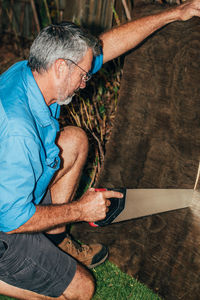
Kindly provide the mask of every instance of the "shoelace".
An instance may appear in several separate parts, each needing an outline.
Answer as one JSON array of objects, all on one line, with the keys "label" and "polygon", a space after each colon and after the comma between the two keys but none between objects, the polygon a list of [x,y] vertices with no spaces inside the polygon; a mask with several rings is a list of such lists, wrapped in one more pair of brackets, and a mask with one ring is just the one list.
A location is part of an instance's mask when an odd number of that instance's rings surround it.
[{"label": "shoelace", "polygon": [[78,241],[74,240],[71,236],[67,235],[68,242],[66,243],[71,244],[75,247],[75,250],[76,248],[77,252],[81,252],[86,251],[86,252],[89,251],[89,246],[85,245],[81,245]]}]

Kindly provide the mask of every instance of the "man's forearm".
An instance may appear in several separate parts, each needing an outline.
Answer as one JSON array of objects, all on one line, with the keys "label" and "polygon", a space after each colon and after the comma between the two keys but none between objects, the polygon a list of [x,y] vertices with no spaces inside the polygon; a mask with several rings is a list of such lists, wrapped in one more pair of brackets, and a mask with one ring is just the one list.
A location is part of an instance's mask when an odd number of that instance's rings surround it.
[{"label": "man's forearm", "polygon": [[36,212],[26,223],[22,225],[18,228],[7,233],[38,232],[47,231],[57,226],[62,225],[73,222],[84,221],[89,222],[93,222],[104,219],[107,211],[110,204],[109,198],[122,198],[124,195],[119,192],[113,191],[102,191],[96,192],[94,188],[90,188],[79,200],[71,203],[57,205],[41,206],[40,205],[36,206]]},{"label": "man's forearm", "polygon": [[182,20],[186,20],[190,19],[193,15],[199,16],[200,14],[199,8],[200,8],[200,0],[196,0],[194,1],[190,1],[174,8],[167,9],[163,12],[153,15],[141,18],[115,28],[114,28],[107,32],[102,34],[100,38],[103,44],[104,63],[112,59],[117,57],[135,47],[140,43],[147,37],[157,30],[165,25],[175,21]]},{"label": "man's forearm", "polygon": [[75,222],[79,221],[81,216],[79,206],[76,202],[74,202],[69,204],[55,205],[40,206],[40,205],[36,206],[36,211],[34,215],[24,224],[22,225],[18,228],[14,230],[9,232],[10,233],[36,232],[40,232],[48,230],[57,226],[65,224],[71,222]]}]

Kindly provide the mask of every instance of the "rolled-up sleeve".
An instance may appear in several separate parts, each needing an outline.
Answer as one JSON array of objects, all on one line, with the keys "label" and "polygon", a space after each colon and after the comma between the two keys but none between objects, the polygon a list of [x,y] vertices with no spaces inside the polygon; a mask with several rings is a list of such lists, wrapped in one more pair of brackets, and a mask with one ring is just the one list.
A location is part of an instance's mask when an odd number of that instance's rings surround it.
[{"label": "rolled-up sleeve", "polygon": [[0,230],[6,232],[16,229],[29,220],[34,214],[36,209],[33,200],[33,192],[37,179],[41,176],[42,170],[40,159],[39,145],[32,139],[19,136],[11,136],[0,142],[0,218]]},{"label": "rolled-up sleeve", "polygon": [[101,54],[93,58],[92,66],[91,71],[92,74],[94,74],[101,69],[101,68],[103,64],[103,55],[101,52]]}]

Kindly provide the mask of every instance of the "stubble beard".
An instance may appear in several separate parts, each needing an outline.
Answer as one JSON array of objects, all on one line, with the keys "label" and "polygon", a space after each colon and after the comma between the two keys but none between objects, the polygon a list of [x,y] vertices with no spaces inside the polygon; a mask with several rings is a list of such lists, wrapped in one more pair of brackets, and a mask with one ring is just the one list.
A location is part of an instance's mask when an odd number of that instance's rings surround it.
[{"label": "stubble beard", "polygon": [[64,99],[60,97],[58,98],[56,102],[58,103],[56,104],[63,105],[67,105],[71,102],[73,97],[75,94],[73,94],[73,95],[68,97]]},{"label": "stubble beard", "polygon": [[[64,95],[64,91],[63,87],[59,87],[58,90],[58,97],[56,102],[58,103],[56,104],[63,105],[67,105],[71,102],[73,97],[74,97],[75,93],[71,94],[73,95],[68,95],[66,98],[62,95]],[[70,77],[68,77],[67,82],[67,87],[69,91],[70,81]]]}]

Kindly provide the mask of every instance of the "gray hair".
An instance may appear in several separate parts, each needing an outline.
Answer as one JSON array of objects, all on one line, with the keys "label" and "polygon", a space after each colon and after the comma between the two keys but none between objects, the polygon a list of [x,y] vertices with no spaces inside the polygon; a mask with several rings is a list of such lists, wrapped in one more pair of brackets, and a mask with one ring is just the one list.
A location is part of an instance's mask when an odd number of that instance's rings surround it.
[{"label": "gray hair", "polygon": [[63,22],[56,25],[51,25],[43,29],[38,35],[34,41],[31,47],[29,56],[28,63],[32,71],[42,72],[48,70],[55,61],[60,58],[66,59],[70,59],[76,63],[78,63],[86,53],[89,48],[91,48],[95,57],[101,53],[100,40],[89,33],[85,30],[71,22]]}]

